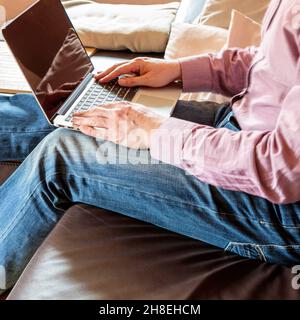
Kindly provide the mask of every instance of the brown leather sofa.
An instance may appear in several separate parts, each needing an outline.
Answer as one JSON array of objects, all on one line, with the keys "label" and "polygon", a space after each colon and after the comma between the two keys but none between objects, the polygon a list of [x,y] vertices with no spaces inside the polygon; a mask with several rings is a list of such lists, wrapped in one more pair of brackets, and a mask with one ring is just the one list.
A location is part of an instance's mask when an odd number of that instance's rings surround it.
[{"label": "brown leather sofa", "polygon": [[[288,267],[267,264],[226,253],[219,249],[206,244],[118,214],[100,209],[83,205],[77,205],[70,209],[38,250],[9,296],[9,300],[18,299],[300,299],[300,290],[294,290],[291,283],[294,275]],[[187,0],[181,8],[184,17],[179,13],[177,19],[190,22],[199,10],[199,0]],[[0,163],[0,185],[17,167],[18,163]]]},{"label": "brown leather sofa", "polygon": [[[291,283],[294,276],[289,268],[246,259],[226,253],[219,249],[203,243],[115,213],[79,204],[70,209],[38,250],[7,299],[152,299],[300,299],[300,290],[294,290]],[[16,169],[17,165],[13,163],[2,164],[0,166],[0,184]]]}]

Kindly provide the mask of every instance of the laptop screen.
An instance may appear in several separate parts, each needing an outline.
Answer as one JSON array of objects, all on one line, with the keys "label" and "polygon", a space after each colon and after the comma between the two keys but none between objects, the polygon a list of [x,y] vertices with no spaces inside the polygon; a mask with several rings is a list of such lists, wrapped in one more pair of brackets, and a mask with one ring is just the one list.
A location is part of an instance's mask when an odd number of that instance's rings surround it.
[{"label": "laptop screen", "polygon": [[45,113],[50,120],[85,77],[88,73],[92,72],[93,66],[68,17],[60,1],[61,0],[41,0],[20,16],[4,29],[3,33],[12,51],[24,74]]}]

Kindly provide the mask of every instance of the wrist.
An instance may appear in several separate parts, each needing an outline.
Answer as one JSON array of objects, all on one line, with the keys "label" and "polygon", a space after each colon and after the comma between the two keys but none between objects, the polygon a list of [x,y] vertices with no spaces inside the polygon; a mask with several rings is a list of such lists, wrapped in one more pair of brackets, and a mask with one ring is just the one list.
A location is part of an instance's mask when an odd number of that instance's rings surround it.
[{"label": "wrist", "polygon": [[174,81],[181,81],[182,79],[182,72],[181,65],[179,59],[173,59],[175,60],[171,60],[173,72],[174,77]]},{"label": "wrist", "polygon": [[160,116],[159,116],[155,118],[153,123],[152,128],[154,130],[159,129],[167,119],[167,118]]},{"label": "wrist", "polygon": [[152,137],[155,133],[164,123],[167,119],[168,118],[160,117],[156,117],[158,118],[154,119],[152,125],[151,123],[151,127],[149,131],[149,142],[151,141]]}]

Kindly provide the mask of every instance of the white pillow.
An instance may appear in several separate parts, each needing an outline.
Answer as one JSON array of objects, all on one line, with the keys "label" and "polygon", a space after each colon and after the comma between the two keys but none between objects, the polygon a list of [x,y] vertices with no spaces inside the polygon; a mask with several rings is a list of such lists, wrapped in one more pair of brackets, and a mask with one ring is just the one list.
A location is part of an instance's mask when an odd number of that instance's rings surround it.
[{"label": "white pillow", "polygon": [[205,5],[200,19],[200,23],[207,25],[211,25],[228,29],[230,23],[232,10],[235,9],[251,18],[260,24],[271,0],[207,0]]},{"label": "white pillow", "polygon": [[166,50],[165,57],[167,59],[174,59],[193,55],[202,54],[219,51],[225,44],[227,40],[228,35],[228,31],[224,29],[210,26],[199,25],[177,22],[179,23],[173,23],[172,26],[170,37]]},{"label": "white pillow", "polygon": [[[210,26],[189,24],[185,23],[173,23],[169,42],[166,50],[165,59],[175,59],[194,55],[210,53],[211,52],[216,52],[222,49],[227,41],[228,31],[224,29]],[[221,95],[219,95],[208,93],[183,93],[180,99],[189,101],[193,100],[198,101],[212,101],[221,103],[229,100]]]},{"label": "white pillow", "polygon": [[167,4],[155,5],[124,5],[102,4],[95,3],[79,4],[83,1],[66,1],[64,4],[78,34],[85,46],[90,47],[107,50],[123,50],[128,49],[134,52],[164,52],[168,41],[171,25],[175,18],[179,4],[178,2],[172,2]]}]

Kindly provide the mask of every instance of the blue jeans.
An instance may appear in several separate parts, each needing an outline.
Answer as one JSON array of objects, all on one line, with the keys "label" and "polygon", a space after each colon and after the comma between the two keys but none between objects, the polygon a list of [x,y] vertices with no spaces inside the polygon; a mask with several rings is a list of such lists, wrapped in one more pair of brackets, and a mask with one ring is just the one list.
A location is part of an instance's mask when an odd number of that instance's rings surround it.
[{"label": "blue jeans", "polygon": [[[132,150],[86,136],[78,132],[62,129],[53,130],[44,119],[32,97],[23,95],[10,98],[0,98],[0,116],[1,120],[0,139],[1,160],[22,159],[33,149],[19,168],[0,188],[0,265],[6,272],[6,289],[13,285],[34,253],[68,208],[77,203],[83,203],[111,210],[208,243],[245,257],[280,264],[298,264],[300,260],[300,212],[298,203],[289,205],[275,205],[263,199],[240,192],[233,192],[205,184],[179,168],[151,159],[148,150]],[[197,107],[197,115],[204,123],[235,130],[239,129],[228,106],[221,108],[213,105],[202,104]],[[186,105],[187,114],[195,107]]]}]

